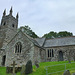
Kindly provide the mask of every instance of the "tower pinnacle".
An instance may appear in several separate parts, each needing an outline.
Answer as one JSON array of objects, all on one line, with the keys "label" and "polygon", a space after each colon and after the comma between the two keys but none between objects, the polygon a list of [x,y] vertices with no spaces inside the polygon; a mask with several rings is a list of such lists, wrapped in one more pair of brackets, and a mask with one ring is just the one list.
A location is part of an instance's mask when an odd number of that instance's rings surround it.
[{"label": "tower pinnacle", "polygon": [[18,17],[18,13],[17,12],[16,19],[18,19],[19,15]]},{"label": "tower pinnacle", "polygon": [[6,14],[6,8],[3,13],[3,16],[7,15]]},{"label": "tower pinnacle", "polygon": [[13,11],[12,10],[12,6],[10,10],[10,14],[11,16]]}]

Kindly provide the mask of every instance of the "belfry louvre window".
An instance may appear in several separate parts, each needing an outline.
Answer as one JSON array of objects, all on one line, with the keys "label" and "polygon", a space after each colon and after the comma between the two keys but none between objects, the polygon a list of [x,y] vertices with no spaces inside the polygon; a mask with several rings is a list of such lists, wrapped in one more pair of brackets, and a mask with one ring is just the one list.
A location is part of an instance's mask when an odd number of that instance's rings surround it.
[{"label": "belfry louvre window", "polygon": [[15,25],[13,23],[12,25],[13,29]]},{"label": "belfry louvre window", "polygon": [[4,22],[3,24],[5,27],[6,23],[6,22]]},{"label": "belfry louvre window", "polygon": [[22,49],[22,45],[21,42],[17,42],[19,43],[16,43],[15,48],[15,53],[21,53]]},{"label": "belfry louvre window", "polygon": [[54,57],[54,54],[53,49],[48,49],[48,57]]}]

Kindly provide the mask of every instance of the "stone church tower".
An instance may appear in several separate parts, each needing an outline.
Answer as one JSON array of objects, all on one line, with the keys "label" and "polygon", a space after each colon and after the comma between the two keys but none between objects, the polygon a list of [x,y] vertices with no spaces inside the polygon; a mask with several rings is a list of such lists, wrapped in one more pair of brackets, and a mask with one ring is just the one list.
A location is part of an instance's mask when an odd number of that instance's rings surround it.
[{"label": "stone church tower", "polygon": [[6,9],[4,10],[3,15],[1,20],[0,29],[0,65],[5,65],[6,53],[6,48],[9,41],[14,37],[17,32],[18,24],[18,12],[16,16],[17,17],[13,17],[12,12],[13,14],[12,6],[8,15],[6,15]]},{"label": "stone church tower", "polygon": [[13,17],[12,13],[13,11],[11,6],[11,8],[9,14],[10,15],[6,15],[6,10],[4,10],[1,22],[0,29],[0,37],[2,37],[3,43],[3,48],[4,48],[6,44],[7,46],[7,44],[14,36],[17,32],[18,24],[18,12],[15,19],[15,17]]}]

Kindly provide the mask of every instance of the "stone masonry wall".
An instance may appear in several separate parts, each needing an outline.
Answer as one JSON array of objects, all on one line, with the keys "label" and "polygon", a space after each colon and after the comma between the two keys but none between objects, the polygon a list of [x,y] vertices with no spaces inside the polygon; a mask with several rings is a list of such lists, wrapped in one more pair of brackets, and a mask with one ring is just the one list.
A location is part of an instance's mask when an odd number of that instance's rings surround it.
[{"label": "stone masonry wall", "polygon": [[[15,59],[15,61],[17,64],[17,66],[20,66],[24,64],[25,65],[26,64],[28,60],[32,60],[33,63],[33,58],[34,48],[33,44],[25,35],[20,32],[15,36],[15,38],[11,40],[11,41],[8,45],[6,49],[7,50],[6,55],[6,66],[11,66],[12,63]],[[22,46],[22,52],[20,53],[15,53],[15,45],[17,42],[21,42]]]},{"label": "stone masonry wall", "polygon": [[0,66],[2,66],[3,59],[2,61],[2,59],[5,54],[6,56],[6,54],[5,50],[0,49]]},{"label": "stone masonry wall", "polygon": [[37,62],[41,62],[40,52],[40,48],[36,46],[34,46],[34,63]]},{"label": "stone masonry wall", "polygon": [[46,60],[46,50],[44,49],[40,49],[40,50],[41,62],[45,62]]},{"label": "stone masonry wall", "polygon": [[[46,50],[46,61],[59,61],[59,51],[62,51],[63,55],[63,59],[64,61],[68,60],[69,57],[70,60],[74,60],[75,50],[75,46],[63,46],[61,47],[57,47],[45,48]],[[53,49],[54,57],[48,57],[48,49]]]}]

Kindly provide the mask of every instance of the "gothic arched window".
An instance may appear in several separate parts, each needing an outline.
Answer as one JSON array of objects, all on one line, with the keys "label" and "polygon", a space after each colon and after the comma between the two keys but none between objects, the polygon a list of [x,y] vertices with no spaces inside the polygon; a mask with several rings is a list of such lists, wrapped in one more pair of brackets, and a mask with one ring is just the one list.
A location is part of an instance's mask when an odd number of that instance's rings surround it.
[{"label": "gothic arched window", "polygon": [[48,49],[48,57],[54,57],[54,54],[53,49]]},{"label": "gothic arched window", "polygon": [[48,58],[49,56],[49,49],[48,51]]},{"label": "gothic arched window", "polygon": [[52,57],[54,57],[54,53],[52,48]]},{"label": "gothic arched window", "polygon": [[17,42],[19,43],[16,43],[15,48],[15,53],[21,53],[22,49],[22,45],[21,42]]}]

